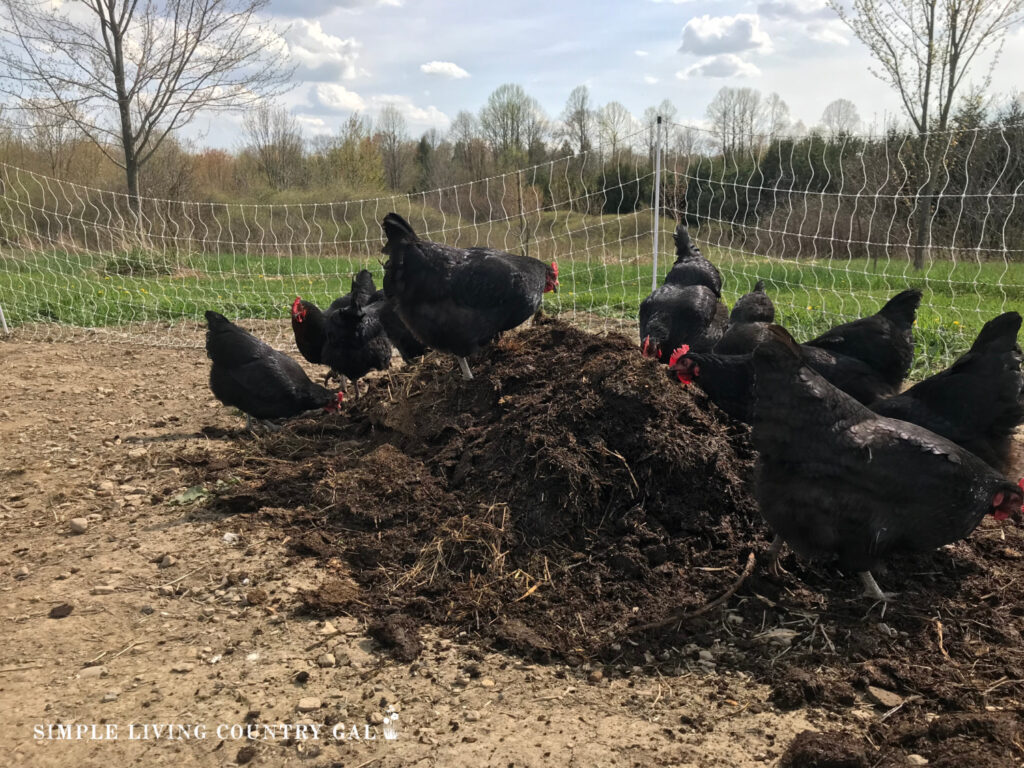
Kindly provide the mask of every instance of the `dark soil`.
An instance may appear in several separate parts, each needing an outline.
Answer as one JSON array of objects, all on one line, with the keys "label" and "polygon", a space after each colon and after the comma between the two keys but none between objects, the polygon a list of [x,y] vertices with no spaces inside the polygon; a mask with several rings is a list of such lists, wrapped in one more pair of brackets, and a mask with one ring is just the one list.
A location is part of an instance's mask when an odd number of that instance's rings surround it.
[{"label": "dark soil", "polygon": [[[785,555],[781,562],[791,575],[775,579],[759,568],[724,605],[691,621],[640,634],[630,628],[705,605],[731,586],[751,551],[763,552],[770,538],[750,493],[754,459],[745,428],[729,422],[699,392],[669,382],[662,367],[637,355],[634,342],[618,336],[596,336],[551,320],[499,342],[471,362],[476,379],[463,382],[451,357],[436,356],[372,383],[369,393],[334,417],[298,420],[265,439],[240,438],[234,467],[205,466],[202,456],[181,456],[182,463],[208,483],[223,478],[214,509],[226,514],[274,521],[297,557],[315,557],[324,564],[324,583],[304,597],[308,610],[324,615],[355,614],[374,622],[374,637],[404,660],[418,654],[417,625],[428,623],[472,635],[523,656],[655,671],[688,662],[686,647],[711,650],[717,670],[738,669],[773,686],[772,704],[787,710],[808,705],[893,710],[873,725],[868,739],[801,737],[791,745],[780,766],[905,766],[907,754],[922,754],[932,765],[1017,766],[1023,757],[1020,699],[1024,692],[1024,586],[1019,579],[1024,542],[1019,529],[986,523],[966,543],[892,563],[878,581],[901,596],[884,614],[861,596],[856,578]],[[886,708],[868,697],[868,686],[891,694],[898,705]]]}]

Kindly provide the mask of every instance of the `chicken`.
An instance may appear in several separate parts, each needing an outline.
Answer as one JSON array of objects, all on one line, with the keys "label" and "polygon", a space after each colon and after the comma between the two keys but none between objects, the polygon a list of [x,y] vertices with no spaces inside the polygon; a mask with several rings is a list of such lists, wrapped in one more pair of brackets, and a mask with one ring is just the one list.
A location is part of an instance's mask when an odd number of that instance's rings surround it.
[{"label": "chicken", "polygon": [[912,364],[914,347],[912,329],[922,294],[917,289],[908,289],[894,296],[876,314],[837,326],[805,344],[831,353],[854,358],[865,363],[877,373],[894,394],[908,373]]},{"label": "chicken", "polygon": [[357,398],[359,394],[358,380],[372,370],[387,370],[390,366],[392,350],[391,344],[380,318],[379,309],[373,308],[383,303],[371,304],[375,289],[371,274],[363,269],[353,280],[350,301],[347,306],[328,312],[325,323],[325,338],[322,353],[323,362],[334,372],[343,376],[353,382]]},{"label": "chicken", "polygon": [[420,239],[409,224],[397,213],[389,213],[382,222],[386,243],[382,250],[389,258],[385,265],[384,290],[400,318],[415,338],[425,345],[456,356],[465,379],[471,379],[472,375],[466,358],[503,333],[520,325],[536,313],[541,304],[543,294],[558,289],[557,264],[548,265],[529,257],[481,247],[464,249]]},{"label": "chicken", "polygon": [[744,295],[738,299],[730,314],[728,327],[714,349],[715,354],[730,355],[742,355],[750,352],[768,336],[768,324],[774,322],[775,312],[773,303],[766,293],[764,280],[757,280],[753,291]]},{"label": "chicken", "polygon": [[291,324],[297,348],[304,358],[309,362],[315,365],[323,365],[322,352],[323,344],[325,337],[325,313],[314,303],[297,296],[293,303],[291,310]]},{"label": "chicken", "polygon": [[772,337],[752,354],[756,397],[751,441],[759,453],[756,492],[762,515],[778,536],[800,554],[810,558],[836,558],[841,569],[859,572],[868,595],[887,600],[870,573],[884,558],[898,553],[928,551],[968,536],[986,515],[1020,518],[1024,499],[1024,480],[1019,488],[972,453],[919,426],[880,416],[831,385],[805,365],[799,346],[783,328],[772,325]]},{"label": "chicken", "polygon": [[721,337],[727,324],[727,308],[708,287],[701,285],[682,286],[666,283],[656,289],[641,303],[639,313],[639,325],[641,349],[645,357],[654,358],[666,363],[671,352],[684,344],[696,351],[711,350]]},{"label": "chicken", "polygon": [[870,407],[876,413],[922,426],[960,445],[1000,471],[1008,470],[1012,437],[1017,426],[1024,422],[1024,376],[1021,372],[1021,350],[1016,341],[1022,317],[1016,312],[1007,312],[986,323],[971,348],[947,369],[920,382],[898,395],[875,402]]},{"label": "chicken", "polygon": [[[741,354],[722,354],[720,342],[712,353],[688,352],[678,356],[670,364],[669,373],[685,385],[696,382],[719,408],[735,419],[750,424],[755,397],[753,376],[752,351]],[[875,370],[862,361],[804,345],[798,345],[804,363],[831,384],[865,405],[893,391]],[[756,337],[749,338],[751,351],[772,337],[771,324],[756,323],[749,326],[759,326]]]},{"label": "chicken", "polygon": [[722,279],[719,271],[701,252],[691,241],[687,227],[683,222],[677,226],[674,236],[676,258],[672,268],[666,277],[665,283],[681,286],[692,286],[703,285],[712,291],[717,299],[721,297]]},{"label": "chicken", "polygon": [[344,396],[339,392],[335,393],[311,381],[297,362],[287,355],[276,350],[216,312],[207,310],[206,352],[212,363],[210,377],[210,388],[216,398],[226,405],[236,407],[247,414],[247,428],[252,429],[252,419],[288,418],[313,409],[337,410]]}]

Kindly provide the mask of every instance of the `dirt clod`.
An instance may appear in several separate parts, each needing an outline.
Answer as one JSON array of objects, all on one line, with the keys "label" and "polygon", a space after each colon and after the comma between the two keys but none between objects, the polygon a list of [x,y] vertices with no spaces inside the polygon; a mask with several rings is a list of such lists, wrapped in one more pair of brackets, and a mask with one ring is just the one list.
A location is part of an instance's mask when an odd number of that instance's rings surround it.
[{"label": "dirt clod", "polygon": [[858,739],[844,733],[823,733],[812,731],[803,731],[789,745],[778,764],[778,768],[866,768],[870,765],[864,748]]}]

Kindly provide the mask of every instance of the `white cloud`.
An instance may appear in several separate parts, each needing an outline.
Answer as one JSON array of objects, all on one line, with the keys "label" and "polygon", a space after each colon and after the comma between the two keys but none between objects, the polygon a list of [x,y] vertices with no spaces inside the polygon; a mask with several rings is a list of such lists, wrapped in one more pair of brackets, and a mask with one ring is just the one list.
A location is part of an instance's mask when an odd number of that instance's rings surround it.
[{"label": "white cloud", "polygon": [[780,31],[787,33],[797,29],[803,31],[805,35],[816,41],[828,44],[849,45],[850,41],[846,34],[846,26],[832,9],[827,4],[826,0],[767,0],[758,4],[758,12],[766,20],[780,22]]},{"label": "white cloud", "polygon": [[357,65],[361,43],[353,38],[341,38],[324,32],[320,22],[296,19],[284,33],[283,38],[287,46],[287,53],[291,60],[298,65],[296,78],[302,80],[332,82],[340,79],[351,80],[368,73]]},{"label": "white cloud", "polygon": [[649,55],[647,50],[635,50],[634,52],[635,56],[640,57],[645,57]]},{"label": "white cloud", "polygon": [[298,114],[294,116],[296,120],[309,134],[316,135],[323,135],[332,133],[331,128],[323,118],[309,115]]},{"label": "white cloud", "polygon": [[822,20],[835,18],[834,13],[828,6],[826,0],[767,0],[758,4],[758,13],[769,19],[789,19],[806,20],[817,19]]},{"label": "white cloud", "polygon": [[450,118],[443,112],[434,106],[420,107],[414,104],[408,96],[393,94],[379,94],[371,97],[373,109],[378,110],[389,104],[394,106],[414,126],[420,128],[434,128],[445,129],[451,124]]},{"label": "white cloud", "polygon": [[421,65],[420,70],[427,74],[438,75],[455,79],[467,78],[471,76],[467,71],[453,62],[439,61],[435,60]]},{"label": "white cloud", "polygon": [[745,61],[735,54],[728,53],[714,56],[705,57],[685,70],[676,73],[676,77],[683,80],[700,77],[715,78],[758,77],[761,73],[760,69],[753,64]]},{"label": "white cloud", "polygon": [[742,14],[714,17],[706,14],[689,20],[683,29],[683,37],[679,52],[710,56],[756,50],[763,52],[771,52],[771,38],[760,26],[760,17],[753,14]]},{"label": "white cloud", "polygon": [[336,112],[351,111],[357,111],[365,109],[366,103],[363,98],[356,93],[347,89],[340,85],[331,83],[321,83],[313,86],[310,91],[310,97],[313,104],[324,110]]},{"label": "white cloud", "polygon": [[659,80],[658,78],[651,75],[644,75],[643,78],[644,82],[651,85],[656,84]]}]

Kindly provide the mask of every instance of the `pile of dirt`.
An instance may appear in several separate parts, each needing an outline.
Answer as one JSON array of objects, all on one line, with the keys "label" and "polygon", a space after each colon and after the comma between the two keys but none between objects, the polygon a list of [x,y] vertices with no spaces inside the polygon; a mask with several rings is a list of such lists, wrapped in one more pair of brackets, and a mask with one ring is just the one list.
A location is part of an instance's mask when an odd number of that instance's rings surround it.
[{"label": "pile of dirt", "polygon": [[764,551],[770,538],[750,494],[754,459],[744,427],[729,422],[696,390],[668,381],[664,367],[643,359],[626,337],[591,335],[557,321],[547,321],[495,343],[471,363],[476,379],[463,382],[451,357],[437,355],[374,382],[368,394],[333,417],[299,420],[259,442],[239,441],[226,468],[184,458],[205,484],[222,479],[212,503],[223,513],[282,528],[295,555],[322,560],[326,578],[304,598],[311,612],[357,615],[374,624],[375,637],[405,660],[417,653],[416,627],[430,623],[530,657],[598,665],[610,675],[619,670],[739,670],[773,687],[772,703],[785,710],[811,705],[848,713],[853,708],[880,716],[861,745],[846,740],[842,755],[813,739],[794,745],[794,764],[806,764],[815,748],[823,765],[859,763],[862,746],[870,765],[905,765],[908,754],[920,754],[934,765],[1010,765],[1023,758],[1021,702],[1024,697],[1024,580],[1019,579],[1024,553],[1022,530],[986,521],[968,540],[932,553],[902,558],[878,576],[883,588],[900,592],[899,602],[883,613],[863,598],[856,578],[787,554],[780,561],[789,573],[777,578],[758,567],[721,608],[656,631],[638,633],[635,626],[707,604],[733,585],[752,551]]},{"label": "pile of dirt", "polygon": [[702,397],[668,381],[663,367],[641,358],[624,336],[595,336],[558,321],[543,321],[490,347],[473,365],[475,379],[463,382],[449,356],[437,356],[378,381],[337,420],[295,423],[261,443],[266,455],[245,457],[249,478],[219,498],[223,509],[233,514],[264,514],[293,530],[293,552],[344,561],[360,589],[328,582],[306,599],[313,610],[374,616],[396,613],[473,632],[532,656],[589,657],[604,655],[636,617],[657,619],[673,607],[702,604],[724,590],[764,531],[748,489],[753,463],[744,428],[719,421]]}]

